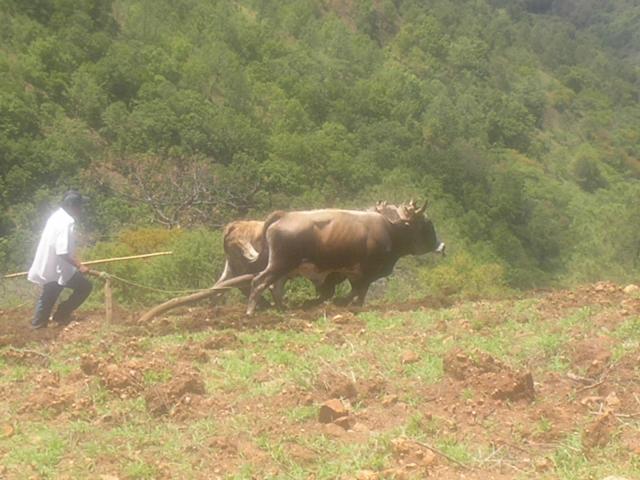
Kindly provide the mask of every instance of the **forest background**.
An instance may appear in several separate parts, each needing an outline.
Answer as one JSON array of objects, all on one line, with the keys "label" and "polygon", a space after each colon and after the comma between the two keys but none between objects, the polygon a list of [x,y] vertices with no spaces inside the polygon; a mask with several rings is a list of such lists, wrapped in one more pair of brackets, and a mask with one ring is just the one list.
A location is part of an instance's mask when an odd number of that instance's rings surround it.
[{"label": "forest background", "polygon": [[[83,260],[172,248],[174,255],[145,263],[113,264],[112,272],[158,287],[183,289],[210,286],[222,269],[221,226],[235,218],[264,218],[271,210],[328,207],[365,208],[380,200],[429,199],[428,211],[451,254],[445,260],[430,257],[402,260],[384,295],[406,298],[433,294],[474,296],[606,279],[622,282],[637,279],[640,272],[640,6],[633,0],[236,0],[0,0],[0,271],[7,272],[28,268],[44,221],[68,188],[77,188],[92,198],[82,223]],[[158,294],[119,289],[120,301],[157,301]],[[301,283],[292,295],[309,293]]]}]

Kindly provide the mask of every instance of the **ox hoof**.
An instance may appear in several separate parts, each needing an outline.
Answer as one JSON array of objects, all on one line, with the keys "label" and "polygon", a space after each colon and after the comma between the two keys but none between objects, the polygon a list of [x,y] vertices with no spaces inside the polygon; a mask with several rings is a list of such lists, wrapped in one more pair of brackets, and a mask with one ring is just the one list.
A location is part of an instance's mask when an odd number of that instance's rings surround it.
[{"label": "ox hoof", "polygon": [[342,307],[346,307],[350,304],[352,299],[347,297],[338,297],[333,300],[334,305]]}]

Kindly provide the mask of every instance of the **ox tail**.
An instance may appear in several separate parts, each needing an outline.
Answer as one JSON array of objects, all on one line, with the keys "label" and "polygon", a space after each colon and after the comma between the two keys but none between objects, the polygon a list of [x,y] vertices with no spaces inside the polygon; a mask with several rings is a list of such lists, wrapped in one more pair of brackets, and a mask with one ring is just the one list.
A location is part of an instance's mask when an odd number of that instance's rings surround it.
[{"label": "ox tail", "polygon": [[274,223],[281,219],[286,213],[285,211],[281,210],[277,210],[269,215],[265,221],[263,225],[261,235],[262,243],[263,247],[259,254],[251,263],[258,263],[262,266],[261,270],[266,267],[269,254],[269,250],[266,235],[268,228]]}]

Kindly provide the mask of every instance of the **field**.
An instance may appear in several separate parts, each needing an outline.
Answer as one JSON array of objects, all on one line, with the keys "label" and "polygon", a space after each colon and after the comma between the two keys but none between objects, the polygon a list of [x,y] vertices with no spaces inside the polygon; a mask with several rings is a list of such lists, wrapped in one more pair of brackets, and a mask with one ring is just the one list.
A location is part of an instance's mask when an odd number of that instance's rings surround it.
[{"label": "field", "polygon": [[217,306],[205,303],[177,310],[148,324],[137,323],[138,312],[117,310],[113,324],[105,324],[102,310],[80,312],[81,321],[62,329],[28,330],[30,306],[0,311],[0,478],[113,479],[176,478],[219,479],[518,479],[600,479],[614,475],[640,479],[640,292],[605,282],[565,291],[542,291],[504,300],[452,303],[435,300],[405,304],[371,304],[360,310],[328,306],[310,311],[264,312],[248,320],[239,305]]}]

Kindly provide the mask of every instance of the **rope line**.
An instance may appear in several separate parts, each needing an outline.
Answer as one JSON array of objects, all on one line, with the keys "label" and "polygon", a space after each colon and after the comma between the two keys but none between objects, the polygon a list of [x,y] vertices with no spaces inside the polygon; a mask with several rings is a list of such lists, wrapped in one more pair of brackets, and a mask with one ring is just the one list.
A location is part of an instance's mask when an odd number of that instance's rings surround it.
[{"label": "rope line", "polygon": [[93,270],[89,272],[93,273],[92,274],[104,279],[108,278],[120,281],[120,282],[143,289],[160,293],[175,294],[181,294],[196,293],[209,290],[208,288],[202,289],[180,290],[169,290],[143,285],[130,280],[125,279],[110,273],[104,272],[98,272]]}]

